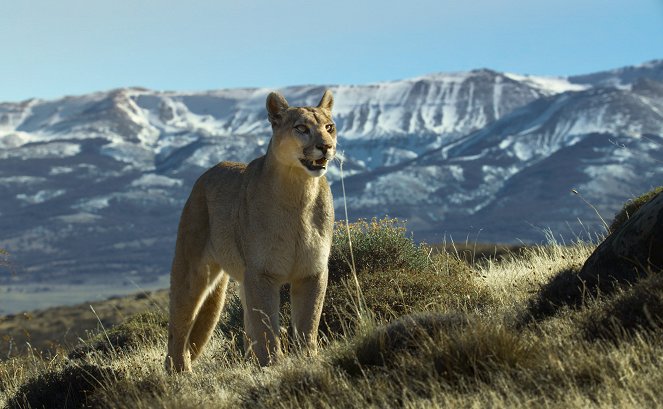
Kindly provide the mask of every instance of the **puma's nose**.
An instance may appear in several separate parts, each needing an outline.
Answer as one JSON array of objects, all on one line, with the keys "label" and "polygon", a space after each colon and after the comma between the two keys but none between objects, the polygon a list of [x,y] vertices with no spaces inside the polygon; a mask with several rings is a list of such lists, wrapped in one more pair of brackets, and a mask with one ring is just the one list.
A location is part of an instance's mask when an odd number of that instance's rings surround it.
[{"label": "puma's nose", "polygon": [[330,144],[319,144],[321,145],[316,145],[316,148],[320,150],[323,154],[324,155],[326,155],[327,151],[334,147]]}]

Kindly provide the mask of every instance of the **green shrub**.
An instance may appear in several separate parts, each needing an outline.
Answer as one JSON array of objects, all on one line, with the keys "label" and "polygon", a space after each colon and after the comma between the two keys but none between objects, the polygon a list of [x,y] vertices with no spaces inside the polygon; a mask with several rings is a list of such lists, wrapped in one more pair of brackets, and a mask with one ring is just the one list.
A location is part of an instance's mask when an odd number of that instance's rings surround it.
[{"label": "green shrub", "polygon": [[477,306],[490,302],[490,295],[473,282],[474,273],[467,264],[456,256],[446,252],[433,253],[432,249],[424,244],[417,244],[407,236],[403,221],[387,218],[379,220],[374,218],[369,222],[363,220],[350,224],[349,230],[358,281],[362,300],[358,301],[356,283],[352,275],[350,249],[348,241],[348,230],[343,222],[337,223],[329,262],[330,280],[323,314],[322,331],[327,334],[339,334],[356,324],[358,306],[362,304],[377,320],[386,320],[413,312],[429,309],[456,309],[469,304]]},{"label": "green shrub", "polygon": [[[357,272],[368,270],[372,271],[405,269],[412,270],[423,270],[430,266],[429,253],[429,248],[423,244],[417,245],[410,237],[406,236],[406,230],[403,222],[396,219],[385,218],[380,220],[374,218],[369,222],[363,219],[349,225],[349,237],[352,243],[352,251]],[[336,281],[351,274],[352,259],[348,237],[348,229],[344,221],[336,223],[329,262],[329,269],[330,281]]]},{"label": "green shrub", "polygon": [[663,191],[663,186],[660,186],[640,196],[626,202],[614,218],[609,228],[611,233],[617,230],[641,207]]}]

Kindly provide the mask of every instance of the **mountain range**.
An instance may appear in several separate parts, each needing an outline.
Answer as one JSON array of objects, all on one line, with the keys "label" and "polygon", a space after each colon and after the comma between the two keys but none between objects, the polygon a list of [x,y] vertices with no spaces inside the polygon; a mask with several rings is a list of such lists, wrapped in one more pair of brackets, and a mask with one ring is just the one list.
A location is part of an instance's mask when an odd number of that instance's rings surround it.
[{"label": "mountain range", "polygon": [[[339,158],[329,171],[339,220],[344,216],[341,182],[341,161],[349,219],[389,216],[405,219],[416,240],[441,241],[541,242],[554,237],[559,240],[592,239],[605,232],[600,215],[608,222],[626,200],[663,183],[663,59],[635,66],[585,75],[552,78],[498,72],[486,69],[457,73],[442,73],[370,85],[297,86],[280,89],[292,105],[315,105],[326,88],[334,91]],[[0,274],[0,284],[38,283],[151,282],[169,271],[179,213],[195,179],[207,168],[223,160],[248,161],[264,153],[271,133],[264,106],[269,89],[233,89],[202,92],[175,92],[128,88],[58,99],[0,103],[0,246],[11,254],[11,267]]]}]

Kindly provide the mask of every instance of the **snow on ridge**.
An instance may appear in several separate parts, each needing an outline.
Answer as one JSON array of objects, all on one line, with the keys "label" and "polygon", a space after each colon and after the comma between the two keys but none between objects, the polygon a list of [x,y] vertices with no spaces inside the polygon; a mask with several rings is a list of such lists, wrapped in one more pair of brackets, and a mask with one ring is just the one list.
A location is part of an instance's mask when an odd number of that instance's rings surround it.
[{"label": "snow on ridge", "polygon": [[137,133],[137,137],[143,145],[151,145],[155,144],[160,133],[150,122],[148,118],[148,112],[137,105],[135,101],[135,96],[139,93],[132,89],[128,91],[118,93],[119,100],[117,106],[127,117],[133,123],[140,126],[141,130]]},{"label": "snow on ridge", "polygon": [[58,216],[54,217],[55,220],[69,224],[80,224],[91,223],[96,222],[103,218],[100,216],[92,213],[82,212]]},{"label": "snow on ridge", "polygon": [[35,141],[36,138],[31,134],[24,132],[17,131],[13,132],[10,132],[1,136],[0,137],[0,149],[6,149],[17,148],[28,143]]},{"label": "snow on ridge", "polygon": [[512,80],[528,84],[531,86],[538,88],[551,94],[556,94],[571,91],[582,91],[591,88],[591,85],[570,83],[566,77],[557,77],[535,76],[517,74],[505,72],[503,75]]},{"label": "snow on ridge", "polygon": [[[115,159],[127,161],[123,156],[130,150],[126,138],[130,131],[138,140],[131,144],[141,150],[157,150],[168,149],[164,140],[170,134],[195,134],[211,137],[269,133],[269,126],[264,115],[264,100],[270,88],[244,88],[191,92],[156,91],[140,88],[122,88],[78,96],[70,96],[51,101],[34,100],[22,106],[9,104],[8,111],[22,112],[24,119],[20,125],[14,117],[0,129],[0,147],[14,147],[30,142],[54,141],[63,136],[58,127],[63,121],[67,123],[66,139],[84,139],[95,133],[111,142],[101,150]],[[392,81],[353,86],[330,85],[336,96],[335,117],[352,126],[339,128],[345,138],[354,139],[366,136],[397,135],[425,132],[439,134],[464,132],[486,125],[482,113],[473,111],[464,116],[457,108],[458,99],[468,97],[458,93],[469,78],[489,74],[502,78],[500,73],[488,70],[477,70],[465,72],[439,73]],[[90,117],[77,122],[77,115],[105,100],[110,100],[126,122],[118,124],[122,130],[107,129],[105,122],[89,122]],[[293,95],[293,105],[317,103],[320,96],[314,91],[322,86],[293,86],[280,89],[287,96]],[[543,87],[549,92],[584,88],[561,79],[543,81],[539,78],[520,76],[539,88]],[[492,114],[497,117],[505,113],[500,105],[502,84],[496,82]],[[27,132],[18,133],[16,129],[27,121]],[[136,161],[136,155],[129,155],[129,162]],[[141,159],[148,159],[141,154]]]},{"label": "snow on ridge", "polygon": [[460,84],[480,71],[460,71],[456,72],[440,72],[427,74],[390,82],[416,82],[424,80],[447,83],[456,83]]},{"label": "snow on ridge", "polygon": [[108,208],[110,204],[110,200],[114,198],[112,194],[110,195],[100,196],[79,200],[76,204],[72,206],[72,209],[79,210],[89,213],[94,213],[94,212]]},{"label": "snow on ridge", "polygon": [[47,179],[43,177],[22,175],[18,175],[16,176],[0,177],[0,185],[5,185],[5,186],[10,184],[19,185],[39,184],[43,183],[47,181]]},{"label": "snow on ridge", "polygon": [[128,163],[131,167],[140,168],[146,170],[150,170],[154,168],[154,152],[146,147],[139,145],[130,143],[118,142],[114,142],[103,146],[100,150],[101,154],[112,158],[120,162]]},{"label": "snow on ridge", "polygon": [[64,142],[53,142],[51,143],[41,144],[8,149],[0,150],[0,159],[18,158],[23,159],[40,159],[55,158],[72,157],[78,155],[81,151],[80,145],[74,143]]},{"label": "snow on ridge", "polygon": [[181,179],[176,179],[161,175],[155,174],[144,174],[139,178],[133,181],[131,184],[132,187],[156,187],[154,186],[163,187],[179,187],[183,183]]}]

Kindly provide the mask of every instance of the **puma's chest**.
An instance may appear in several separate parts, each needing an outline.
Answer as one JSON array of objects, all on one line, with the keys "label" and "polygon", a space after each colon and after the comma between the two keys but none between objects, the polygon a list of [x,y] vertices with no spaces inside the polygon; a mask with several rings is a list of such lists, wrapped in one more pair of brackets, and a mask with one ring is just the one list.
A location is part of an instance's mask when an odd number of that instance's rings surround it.
[{"label": "puma's chest", "polygon": [[326,209],[312,206],[299,208],[288,206],[278,209],[278,213],[262,218],[262,228],[252,229],[253,236],[258,238],[259,246],[253,247],[246,255],[248,264],[254,262],[263,265],[265,269],[287,281],[303,275],[318,274],[326,269],[331,245],[333,226],[333,209],[331,213]]}]

